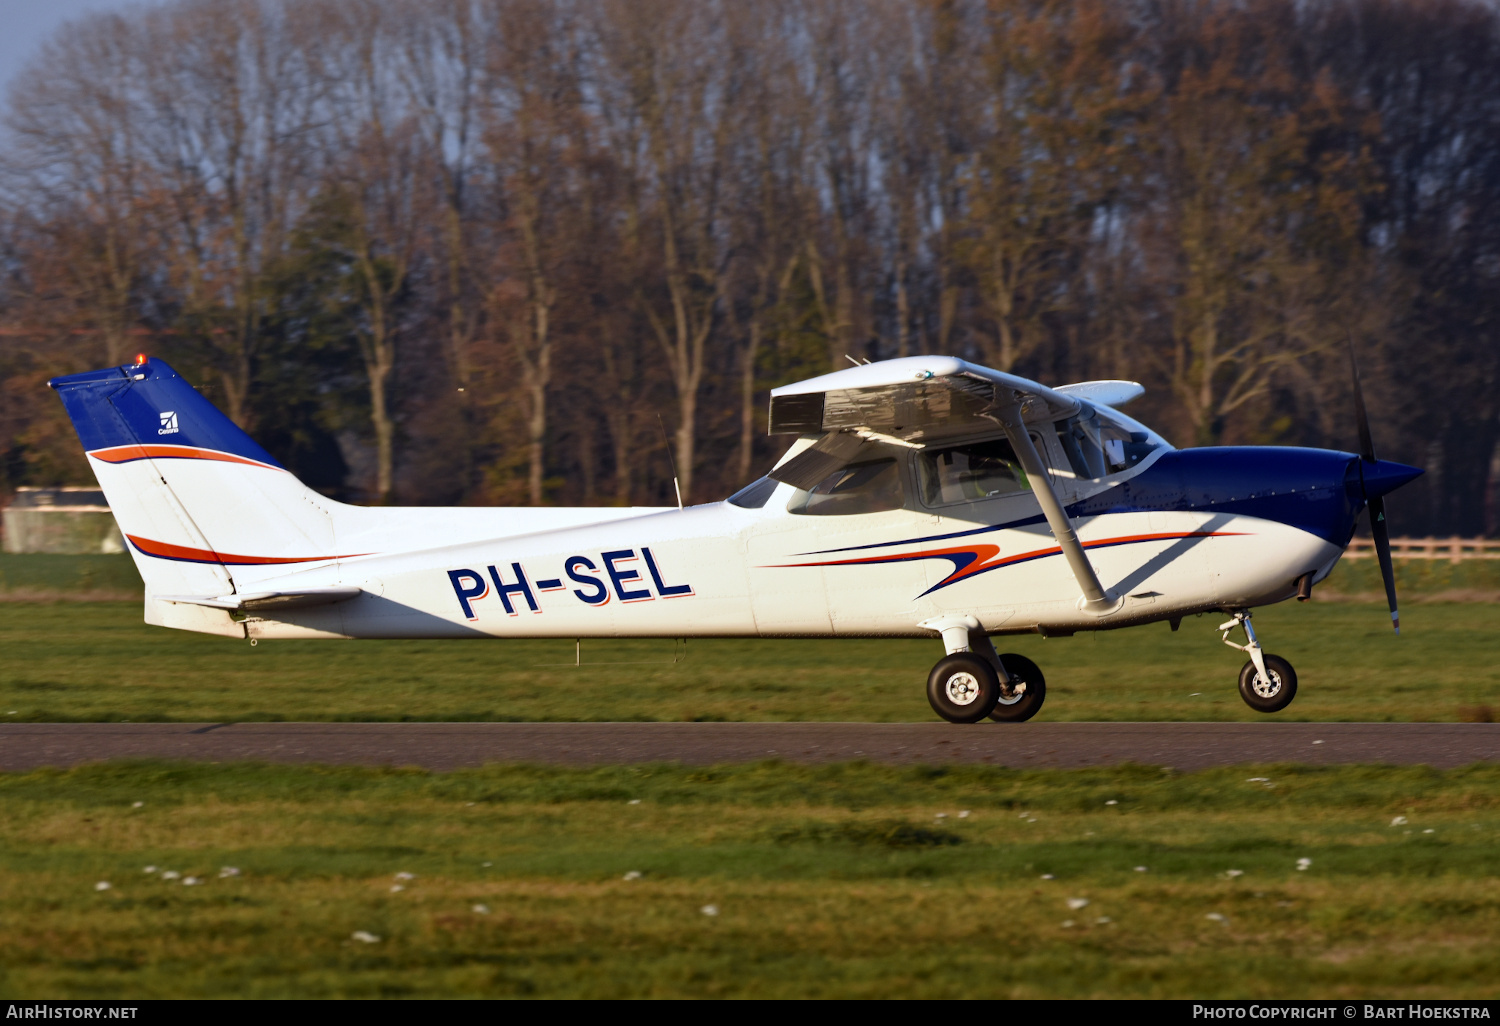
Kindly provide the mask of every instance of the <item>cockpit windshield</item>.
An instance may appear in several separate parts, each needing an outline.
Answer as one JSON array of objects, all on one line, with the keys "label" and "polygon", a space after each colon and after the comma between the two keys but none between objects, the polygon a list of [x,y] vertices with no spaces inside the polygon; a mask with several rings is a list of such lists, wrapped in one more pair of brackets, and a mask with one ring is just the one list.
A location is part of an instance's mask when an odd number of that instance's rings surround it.
[{"label": "cockpit windshield", "polygon": [[1116,414],[1085,404],[1077,415],[1055,424],[1061,447],[1075,476],[1095,480],[1111,476],[1134,467],[1165,443],[1143,427]]}]

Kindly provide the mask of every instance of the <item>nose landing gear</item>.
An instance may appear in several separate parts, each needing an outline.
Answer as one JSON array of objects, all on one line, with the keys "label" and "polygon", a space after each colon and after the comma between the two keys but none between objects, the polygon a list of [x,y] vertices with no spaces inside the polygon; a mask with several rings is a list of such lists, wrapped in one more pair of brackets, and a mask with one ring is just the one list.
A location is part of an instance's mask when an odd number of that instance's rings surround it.
[{"label": "nose landing gear", "polygon": [[[1263,713],[1274,713],[1286,708],[1295,697],[1297,689],[1297,676],[1291,664],[1280,656],[1263,653],[1251,623],[1251,613],[1247,610],[1236,611],[1233,619],[1220,625],[1218,629],[1223,632],[1223,640],[1226,645],[1246,652],[1251,657],[1239,673],[1239,690],[1242,698],[1251,708]],[[1248,644],[1242,645],[1229,640],[1229,634],[1236,626],[1244,628]]]}]

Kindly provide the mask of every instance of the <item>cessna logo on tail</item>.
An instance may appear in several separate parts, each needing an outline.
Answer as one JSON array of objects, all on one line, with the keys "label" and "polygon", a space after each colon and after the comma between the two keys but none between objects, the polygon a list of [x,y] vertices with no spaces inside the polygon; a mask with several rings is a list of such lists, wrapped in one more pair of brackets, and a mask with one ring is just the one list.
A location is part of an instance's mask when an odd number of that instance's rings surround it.
[{"label": "cessna logo on tail", "polygon": [[158,431],[158,435],[165,435],[179,432],[179,428],[177,414],[173,411],[160,412],[160,420],[161,426]]}]

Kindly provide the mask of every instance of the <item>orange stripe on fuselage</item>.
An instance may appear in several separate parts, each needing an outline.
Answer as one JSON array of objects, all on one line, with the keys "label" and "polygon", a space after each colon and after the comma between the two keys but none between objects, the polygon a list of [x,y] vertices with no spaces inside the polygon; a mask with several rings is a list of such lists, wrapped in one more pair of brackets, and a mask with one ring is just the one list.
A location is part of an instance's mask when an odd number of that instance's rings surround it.
[{"label": "orange stripe on fuselage", "polygon": [[[972,545],[877,556],[858,557],[844,560],[783,564],[780,568],[870,565],[915,561],[930,558],[946,558],[955,561],[955,571],[930,589],[935,590],[987,571],[1020,562],[1061,554],[1063,548],[1055,546],[1000,557],[1000,546],[990,543],[981,543]],[[1166,532],[1112,537],[1082,542],[1082,548],[1089,549],[1160,540],[1178,540],[1192,538],[1235,536],[1245,532],[1194,531],[1190,532]],[[954,558],[964,556],[972,557],[966,560]]]},{"label": "orange stripe on fuselage", "polygon": [[112,447],[88,452],[90,456],[112,464],[117,464],[143,459],[195,459],[233,463],[272,469],[278,469],[267,463],[220,451],[187,446],[154,444],[148,445],[138,444]]}]

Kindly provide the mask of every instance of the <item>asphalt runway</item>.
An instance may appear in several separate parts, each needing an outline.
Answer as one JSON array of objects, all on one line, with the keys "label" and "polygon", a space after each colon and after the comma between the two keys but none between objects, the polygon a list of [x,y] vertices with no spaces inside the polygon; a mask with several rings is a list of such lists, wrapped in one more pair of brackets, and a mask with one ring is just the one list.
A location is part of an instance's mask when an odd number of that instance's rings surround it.
[{"label": "asphalt runway", "polygon": [[812,763],[862,759],[887,764],[979,763],[1018,768],[1065,768],[1137,763],[1191,770],[1226,765],[1273,762],[1425,764],[1443,768],[1500,759],[1500,724],[1400,723],[1050,723],[954,725],[935,722],[914,724],[813,723],[444,723],[0,724],[0,770],[64,767],[109,759],[136,758],[412,766],[443,770],[502,762],[528,762],[576,765],[653,762],[706,764],[774,759]]}]

